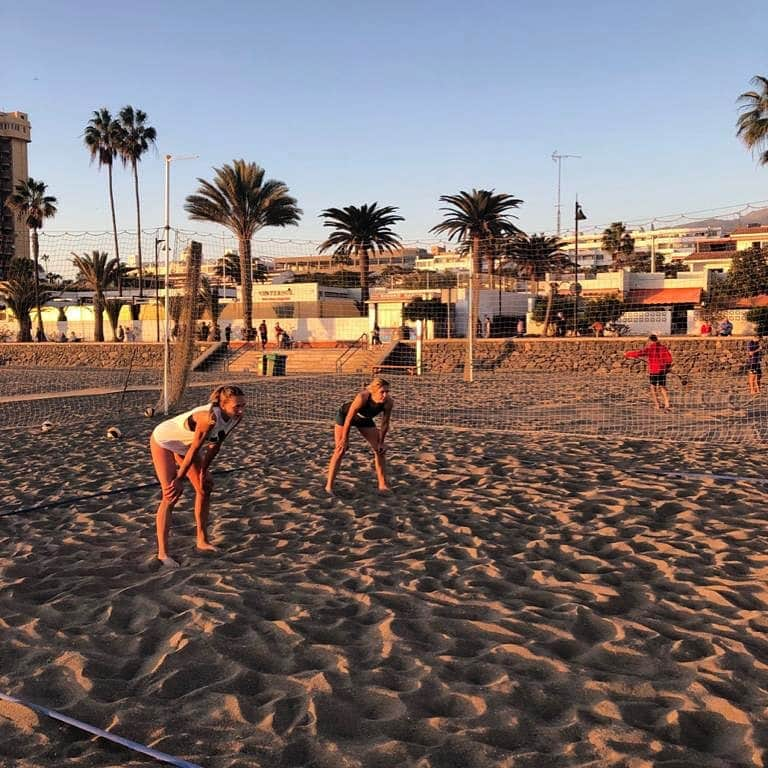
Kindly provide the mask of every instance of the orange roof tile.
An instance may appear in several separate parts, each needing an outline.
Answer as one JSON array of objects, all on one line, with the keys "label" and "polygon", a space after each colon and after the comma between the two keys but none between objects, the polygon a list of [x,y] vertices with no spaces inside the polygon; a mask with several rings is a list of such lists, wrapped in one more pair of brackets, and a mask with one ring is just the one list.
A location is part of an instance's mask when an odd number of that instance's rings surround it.
[{"label": "orange roof tile", "polygon": [[741,308],[764,307],[768,306],[768,295],[763,294],[756,296],[738,299],[734,304],[737,307]]},{"label": "orange roof tile", "polygon": [[627,295],[626,303],[631,304],[649,305],[666,304],[683,304],[687,303],[696,304],[700,303],[703,289],[699,288],[665,288],[661,289],[638,289],[630,290]]},{"label": "orange roof tile", "polygon": [[756,227],[752,227],[740,228],[733,231],[731,235],[763,234],[768,233],[768,226],[760,226]]}]

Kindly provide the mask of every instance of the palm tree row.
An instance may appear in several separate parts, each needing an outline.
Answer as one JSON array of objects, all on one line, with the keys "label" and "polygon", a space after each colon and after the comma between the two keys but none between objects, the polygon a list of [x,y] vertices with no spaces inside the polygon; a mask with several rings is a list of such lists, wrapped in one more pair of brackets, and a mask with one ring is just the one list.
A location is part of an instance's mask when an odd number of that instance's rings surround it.
[{"label": "palm tree row", "polygon": [[[6,205],[27,228],[32,234],[32,249],[34,266],[33,273],[33,287],[35,306],[37,314],[37,325],[36,338],[41,339],[43,335],[41,312],[41,301],[39,275],[39,245],[38,230],[43,227],[45,220],[54,217],[57,212],[57,198],[46,194],[47,186],[44,182],[30,178],[17,184],[14,191],[6,200]],[[17,264],[15,269],[19,269]]]},{"label": "palm tree row", "polygon": [[[114,118],[106,106],[94,112],[84,131],[84,142],[90,153],[92,162],[97,160],[99,168],[106,166],[108,173],[108,186],[114,241],[115,257],[119,268],[120,258],[116,219],[112,170],[115,159],[119,157],[124,166],[131,166],[134,183],[137,223],[137,266],[139,278],[139,295],[143,298],[143,267],[141,233],[141,222],[138,165],[142,157],[156,141],[156,129],[147,123],[148,115],[141,110],[128,105],[120,110],[118,117]],[[122,297],[122,285],[121,272],[118,267],[118,292]]]}]

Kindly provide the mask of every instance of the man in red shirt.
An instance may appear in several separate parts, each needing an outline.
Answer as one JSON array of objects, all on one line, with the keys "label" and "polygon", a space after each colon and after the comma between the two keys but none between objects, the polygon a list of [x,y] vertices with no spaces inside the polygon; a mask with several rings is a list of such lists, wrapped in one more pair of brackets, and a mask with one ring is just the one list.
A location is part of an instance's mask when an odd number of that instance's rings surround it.
[{"label": "man in red shirt", "polygon": [[669,349],[659,342],[656,334],[650,334],[649,342],[643,349],[626,351],[623,356],[632,359],[645,358],[648,366],[651,399],[656,409],[670,410],[669,396],[666,386],[666,376],[672,365],[672,357]]}]

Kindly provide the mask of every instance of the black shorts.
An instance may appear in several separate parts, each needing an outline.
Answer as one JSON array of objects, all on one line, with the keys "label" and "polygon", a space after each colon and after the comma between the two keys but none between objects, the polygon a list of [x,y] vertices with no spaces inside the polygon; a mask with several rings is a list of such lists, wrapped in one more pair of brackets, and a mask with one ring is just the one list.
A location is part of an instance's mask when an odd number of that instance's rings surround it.
[{"label": "black shorts", "polygon": [[[357,414],[353,419],[351,425],[360,429],[371,428],[375,428],[376,426],[375,422],[371,419]],[[345,422],[348,411],[348,409],[342,406],[336,414],[335,423],[339,426],[343,426]]]},{"label": "black shorts", "polygon": [[650,385],[654,386],[666,386],[667,372],[651,374],[649,376]]},{"label": "black shorts", "polygon": [[750,373],[757,374],[755,375],[761,376],[762,372],[761,365],[757,364],[758,365],[749,365],[747,368],[747,372]]}]

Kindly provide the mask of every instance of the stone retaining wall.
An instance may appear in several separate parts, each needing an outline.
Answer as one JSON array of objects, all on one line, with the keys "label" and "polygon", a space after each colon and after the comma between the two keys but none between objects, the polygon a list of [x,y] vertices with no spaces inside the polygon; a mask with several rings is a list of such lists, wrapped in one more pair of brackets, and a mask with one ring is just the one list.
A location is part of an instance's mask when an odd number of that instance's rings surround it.
[{"label": "stone retaining wall", "polygon": [[[482,369],[594,374],[617,372],[637,373],[637,368],[632,369],[623,356],[624,351],[643,347],[647,342],[647,338],[579,338],[549,339],[521,339],[478,340],[475,344],[476,369]],[[707,338],[674,337],[660,339],[672,352],[675,371],[696,374],[720,373],[737,374],[742,371],[746,358],[746,344],[750,337]],[[425,342],[423,346],[424,367],[427,371],[438,373],[458,372],[462,370],[466,353],[466,340],[437,340]],[[416,342],[401,342],[410,346]]]},{"label": "stone retaining wall", "polygon": [[[644,338],[600,339],[579,338],[551,339],[524,338],[520,339],[476,340],[475,359],[477,369],[509,371],[548,371],[562,373],[602,374],[622,371],[636,373],[623,358],[623,351],[642,347],[648,341]],[[134,351],[133,367],[139,369],[158,369],[163,363],[163,345],[155,343],[12,343],[0,344],[0,359],[5,365],[17,367],[64,368],[128,368]],[[673,337],[661,339],[671,350],[677,371],[697,374],[722,373],[739,374],[746,359],[746,337],[712,338]],[[430,340],[422,346],[425,371],[439,373],[460,372],[463,368],[466,351],[466,340]],[[209,347],[211,343],[198,343],[196,356]],[[404,347],[413,347],[415,342],[399,342]]]},{"label": "stone retaining wall", "polygon": [[[88,368],[128,368],[133,355],[133,367],[137,369],[159,369],[163,363],[163,343],[98,343],[80,342],[55,343],[0,343],[0,360],[4,365],[16,367],[65,368],[77,367]],[[210,343],[199,343],[195,355],[210,347]],[[175,346],[171,345],[171,357]]]}]

